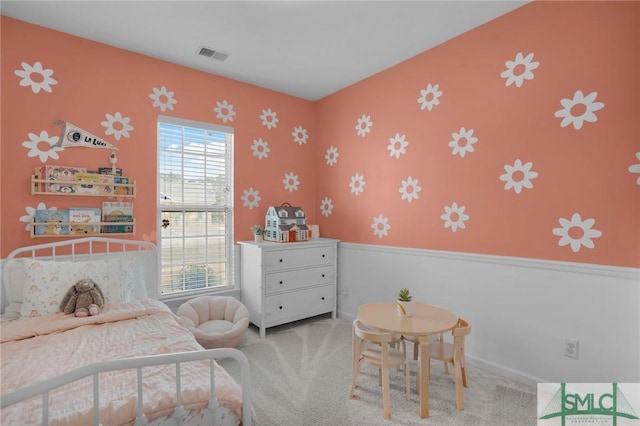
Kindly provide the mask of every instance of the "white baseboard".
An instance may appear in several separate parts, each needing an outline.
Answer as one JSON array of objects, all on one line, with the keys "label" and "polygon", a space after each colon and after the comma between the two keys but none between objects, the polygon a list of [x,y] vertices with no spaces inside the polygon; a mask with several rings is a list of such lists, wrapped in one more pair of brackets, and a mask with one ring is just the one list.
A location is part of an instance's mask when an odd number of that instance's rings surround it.
[{"label": "white baseboard", "polygon": [[469,365],[475,367],[497,374],[501,376],[535,388],[538,383],[544,383],[548,381],[540,378],[533,377],[520,371],[518,371],[484,360],[477,358],[467,352],[465,355],[465,359]]}]

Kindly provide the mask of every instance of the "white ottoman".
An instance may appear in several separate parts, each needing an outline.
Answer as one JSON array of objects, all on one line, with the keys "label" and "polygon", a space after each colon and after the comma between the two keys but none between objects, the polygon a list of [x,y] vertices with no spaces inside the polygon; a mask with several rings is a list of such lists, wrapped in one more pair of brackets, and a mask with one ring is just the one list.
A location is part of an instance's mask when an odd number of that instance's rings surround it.
[{"label": "white ottoman", "polygon": [[196,339],[204,348],[209,349],[225,347],[236,347],[242,340],[249,324],[249,313],[246,307],[235,298],[226,296],[200,296],[183,304],[178,308],[177,313],[185,326],[192,332]]}]

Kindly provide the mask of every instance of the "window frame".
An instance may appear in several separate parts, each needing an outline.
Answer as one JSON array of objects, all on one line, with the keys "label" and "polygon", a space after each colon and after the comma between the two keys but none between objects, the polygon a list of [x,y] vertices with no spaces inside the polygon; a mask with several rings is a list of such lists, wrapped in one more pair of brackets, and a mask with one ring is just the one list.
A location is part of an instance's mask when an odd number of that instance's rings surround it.
[{"label": "window frame", "polygon": [[[156,135],[157,164],[156,169],[156,244],[158,251],[158,299],[166,301],[189,298],[204,294],[213,294],[236,289],[235,270],[234,227],[234,190],[233,185],[234,167],[234,128],[206,122],[198,121],[163,115],[158,115],[156,125],[157,130]],[[228,193],[226,206],[222,208],[218,207],[189,205],[184,203],[173,205],[163,205],[160,201],[161,188],[160,183],[161,160],[160,137],[160,127],[163,124],[192,128],[208,131],[220,132],[228,134],[225,153],[225,168],[226,184]],[[225,248],[225,283],[214,287],[207,287],[198,289],[184,290],[163,294],[163,263],[162,212],[184,212],[186,211],[210,213],[225,212],[225,230],[224,234]],[[184,267],[189,263],[183,263]],[[182,241],[186,240],[184,235]]]}]

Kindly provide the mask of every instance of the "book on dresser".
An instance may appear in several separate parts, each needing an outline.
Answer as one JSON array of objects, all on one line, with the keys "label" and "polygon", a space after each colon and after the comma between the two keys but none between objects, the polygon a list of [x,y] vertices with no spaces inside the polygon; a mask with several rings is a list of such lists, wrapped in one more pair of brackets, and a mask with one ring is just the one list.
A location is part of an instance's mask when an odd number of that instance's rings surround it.
[{"label": "book on dresser", "polygon": [[69,210],[69,220],[70,224],[69,229],[69,234],[78,235],[100,233],[100,223],[102,219],[100,208],[82,207],[71,207]]},{"label": "book on dresser", "polygon": [[45,192],[58,193],[76,193],[75,178],[76,173],[86,173],[88,169],[81,167],[59,166],[53,166],[49,165],[44,167],[44,175],[43,179],[54,182],[50,183],[46,183],[44,188]]},{"label": "book on dresser", "polygon": [[35,235],[69,235],[69,210],[62,210],[48,209],[46,210],[36,210],[34,216],[34,221],[36,224],[34,230]]},{"label": "book on dresser", "polygon": [[[114,222],[114,225],[102,225],[102,233],[133,233],[133,202],[114,202],[104,201],[102,204],[102,222]],[[115,225],[119,222],[130,222],[128,223]]]}]

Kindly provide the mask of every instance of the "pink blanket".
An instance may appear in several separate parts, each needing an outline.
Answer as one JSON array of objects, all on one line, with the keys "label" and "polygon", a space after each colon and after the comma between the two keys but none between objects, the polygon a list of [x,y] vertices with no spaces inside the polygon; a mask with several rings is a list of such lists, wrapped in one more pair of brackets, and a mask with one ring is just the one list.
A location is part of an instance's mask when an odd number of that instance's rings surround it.
[{"label": "pink blanket", "polygon": [[[150,299],[106,307],[102,313],[94,317],[80,318],[59,314],[28,318],[3,323],[0,332],[1,387],[3,395],[32,383],[59,375],[82,366],[101,361],[148,355],[200,350],[202,349],[187,329],[180,325],[173,313],[162,303]],[[136,370],[100,373],[100,422],[105,425],[118,425],[133,424],[136,414]],[[66,385],[50,393],[49,424],[91,424],[93,413],[93,386],[91,378],[87,378]],[[175,385],[175,365],[143,368],[144,384],[143,388],[144,412],[150,421],[173,411],[176,404]],[[189,410],[206,407],[209,399],[209,361],[182,363],[181,374],[184,407]],[[241,419],[242,396],[240,387],[224,369],[215,364],[216,397],[220,405],[227,406]],[[41,422],[41,398],[36,398],[2,410],[0,423],[4,425],[37,424]]]}]

